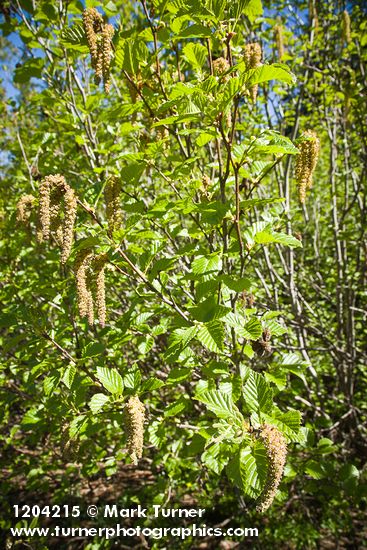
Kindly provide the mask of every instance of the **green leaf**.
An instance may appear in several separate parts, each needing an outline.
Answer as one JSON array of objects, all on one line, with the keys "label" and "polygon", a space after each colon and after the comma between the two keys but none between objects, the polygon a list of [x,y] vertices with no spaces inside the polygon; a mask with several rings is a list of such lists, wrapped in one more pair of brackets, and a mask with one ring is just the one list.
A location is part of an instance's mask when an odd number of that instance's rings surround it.
[{"label": "green leaf", "polygon": [[231,480],[248,495],[253,498],[257,498],[261,493],[266,482],[268,465],[266,450],[260,441],[254,441],[252,445],[241,449],[233,458],[228,465],[227,469],[227,473]]},{"label": "green leaf", "polygon": [[42,71],[44,64],[44,59],[40,58],[33,58],[26,61],[21,65],[16,68],[14,74],[14,82],[16,83],[23,84],[29,82],[31,78],[42,78]]},{"label": "green leaf", "polygon": [[95,414],[99,412],[109,400],[109,397],[104,394],[100,393],[98,393],[93,395],[89,403],[89,406],[92,412]]},{"label": "green leaf", "polygon": [[202,45],[197,43],[192,43],[192,42],[183,47],[183,54],[186,59],[194,68],[201,69],[206,62],[208,53],[206,48]]},{"label": "green leaf", "polygon": [[121,394],[123,390],[123,381],[121,376],[115,368],[97,367],[97,377],[104,387],[108,391],[113,394]]},{"label": "green leaf", "polygon": [[130,388],[136,390],[139,388],[141,381],[141,374],[139,369],[137,365],[133,365],[128,373],[124,376],[123,381],[125,387]]},{"label": "green leaf", "polygon": [[181,31],[177,38],[194,38],[207,37],[211,37],[212,33],[211,29],[203,25],[199,24],[194,24],[185,29],[185,30]]},{"label": "green leaf", "polygon": [[206,256],[199,256],[193,261],[192,266],[192,270],[193,274],[198,275],[212,273],[218,273],[222,267],[222,263],[221,256],[216,253]]},{"label": "green leaf", "polygon": [[227,315],[231,308],[229,307],[218,305],[217,301],[213,295],[208,298],[197,306],[193,308],[188,308],[191,314],[195,320],[206,323],[214,320],[219,319]]},{"label": "green leaf", "polygon": [[64,28],[61,34],[61,43],[69,49],[74,49],[85,53],[89,51],[85,35],[84,29],[82,24],[74,24],[73,26],[68,28]]},{"label": "green leaf", "polygon": [[319,480],[324,478],[328,475],[323,465],[319,462],[317,462],[313,460],[309,460],[306,464],[305,471],[305,473],[312,477],[314,479]]},{"label": "green leaf", "polygon": [[103,354],[105,349],[103,344],[102,344],[98,342],[90,342],[83,350],[82,354],[83,358],[88,358],[97,357]]},{"label": "green leaf", "polygon": [[220,390],[206,390],[197,393],[194,398],[195,399],[205,404],[209,410],[213,412],[218,418],[231,419],[241,426],[243,421],[243,417],[233,402],[231,395]]},{"label": "green leaf", "polygon": [[246,15],[249,19],[252,23],[257,17],[262,15],[263,11],[262,4],[261,0],[236,0],[230,3],[232,10],[233,10],[235,19],[238,20],[241,14]]},{"label": "green leaf", "polygon": [[190,401],[182,395],[178,400],[171,404],[165,409],[164,413],[164,417],[168,417],[177,416],[180,414],[189,407]]},{"label": "green leaf", "polygon": [[222,275],[221,274],[220,279],[229,289],[234,291],[237,292],[243,292],[243,290],[249,290],[251,286],[251,282],[250,279],[246,278],[237,278],[227,275]]},{"label": "green leaf", "polygon": [[281,244],[286,245],[292,248],[302,247],[302,242],[291,235],[284,233],[280,233],[272,231],[267,230],[258,232],[255,236],[255,242],[259,244],[277,243]]},{"label": "green leaf", "polygon": [[186,368],[174,367],[170,372],[166,380],[167,385],[168,384],[176,384],[182,381],[187,379],[191,374],[192,370],[188,368]]},{"label": "green leaf", "polygon": [[141,386],[141,390],[142,392],[147,391],[152,391],[161,387],[165,385],[165,383],[157,378],[153,377],[144,381]]},{"label": "green leaf", "polygon": [[296,81],[296,77],[290,70],[287,65],[281,64],[277,64],[267,65],[265,64],[255,69],[251,69],[246,83],[250,86],[273,80],[276,80],[284,82],[288,84],[294,84]]},{"label": "green leaf", "polygon": [[271,411],[273,405],[272,398],[272,391],[265,379],[261,374],[251,370],[248,378],[243,387],[243,395],[246,405],[250,411],[267,413]]},{"label": "green leaf", "polygon": [[205,466],[214,472],[219,475],[227,463],[228,461],[228,453],[225,452],[226,450],[224,445],[219,443],[220,442],[216,442],[211,445],[202,453],[201,458],[202,461]]},{"label": "green leaf", "polygon": [[258,340],[262,333],[262,327],[261,323],[258,319],[254,318],[247,322],[246,322],[244,317],[238,313],[229,312],[226,316],[225,320],[227,324],[235,329],[237,334],[242,337],[249,340]]},{"label": "green leaf", "polygon": [[196,337],[207,349],[216,353],[220,353],[223,348],[225,335],[223,324],[219,321],[212,321],[202,326],[199,330]]},{"label": "green leaf", "polygon": [[257,138],[253,146],[255,151],[259,151],[267,153],[276,154],[280,153],[289,154],[298,154],[299,152],[298,148],[296,147],[290,139],[274,131],[267,131],[266,133]]},{"label": "green leaf", "polygon": [[72,364],[66,368],[62,378],[62,382],[66,385],[68,389],[71,389],[75,376],[76,372],[76,367]]},{"label": "green leaf", "polygon": [[175,361],[188,345],[195,336],[199,328],[195,325],[184,329],[177,329],[171,333],[169,340],[169,346],[165,353],[164,358],[171,362]]}]

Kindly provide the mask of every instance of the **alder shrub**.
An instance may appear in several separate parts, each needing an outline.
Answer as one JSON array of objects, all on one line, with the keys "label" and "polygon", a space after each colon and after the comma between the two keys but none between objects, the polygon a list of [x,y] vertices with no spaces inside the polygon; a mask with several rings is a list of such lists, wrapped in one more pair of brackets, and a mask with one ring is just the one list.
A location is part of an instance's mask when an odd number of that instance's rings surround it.
[{"label": "alder shrub", "polygon": [[[114,474],[124,463],[151,464],[164,469],[172,487],[188,493],[195,479],[201,484],[220,479],[224,491],[236,490],[249,505],[265,513],[277,496],[288,454],[306,443],[309,430],[301,426],[301,412],[286,388],[291,376],[304,381],[307,365],[299,355],[279,346],[288,329],[284,312],[274,309],[265,288],[279,284],[257,259],[264,249],[269,266],[279,246],[296,259],[301,240],[292,235],[289,220],[293,206],[299,208],[297,192],[304,203],[306,191],[311,185],[320,146],[316,132],[308,127],[300,128],[301,138],[296,142],[271,128],[263,115],[270,99],[275,102],[291,92],[297,80],[286,63],[274,62],[269,43],[258,40],[252,30],[263,12],[260,0],[241,1],[169,2],[116,7],[112,2],[86,9],[78,2],[56,4],[42,3],[35,10],[29,2],[17,16],[29,48],[42,49],[43,55],[27,59],[15,71],[15,82],[24,83],[35,77],[33,107],[24,118],[24,128],[33,124],[35,134],[21,170],[17,210],[13,217],[22,246],[12,283],[18,290],[18,302],[8,309],[10,333],[16,340],[16,360],[9,365],[13,377],[21,381],[25,399],[19,411],[12,411],[12,396],[6,403],[6,417],[17,416],[9,442],[23,436],[31,445],[44,447],[39,473],[46,473],[57,460],[67,460],[70,476],[80,468],[83,475]],[[272,177],[275,168],[290,157],[297,157],[291,200],[284,202]],[[274,27],[279,62],[287,57],[281,24]],[[165,489],[157,487],[156,501],[164,501]],[[37,469],[31,460],[29,470]]]}]

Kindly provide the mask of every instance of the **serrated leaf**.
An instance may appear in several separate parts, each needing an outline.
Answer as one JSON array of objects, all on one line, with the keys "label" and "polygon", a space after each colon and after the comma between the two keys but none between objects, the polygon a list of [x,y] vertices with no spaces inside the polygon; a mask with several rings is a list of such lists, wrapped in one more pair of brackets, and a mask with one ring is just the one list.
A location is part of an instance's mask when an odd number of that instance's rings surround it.
[{"label": "serrated leaf", "polygon": [[82,354],[83,358],[88,358],[97,357],[101,355],[104,351],[105,350],[104,345],[98,342],[89,342],[91,343],[87,344],[83,350]]},{"label": "serrated leaf", "polygon": [[197,333],[196,338],[208,349],[216,353],[220,353],[223,348],[225,335],[223,324],[219,321],[211,321],[200,328]]},{"label": "serrated leaf", "polygon": [[169,417],[176,416],[180,414],[185,410],[187,409],[190,403],[188,399],[183,396],[181,396],[178,400],[171,404],[165,409],[164,414],[165,417]]},{"label": "serrated leaf", "polygon": [[165,385],[165,383],[157,378],[153,377],[144,381],[141,386],[141,391],[151,391],[159,388]]},{"label": "serrated leaf", "polygon": [[97,377],[104,387],[108,391],[113,394],[121,394],[123,390],[123,381],[121,376],[116,369],[112,368],[102,367],[97,367]]},{"label": "serrated leaf", "polygon": [[280,244],[286,245],[292,248],[302,247],[302,242],[293,236],[288,234],[274,231],[265,230],[258,232],[255,236],[255,242],[259,244],[279,243]]},{"label": "serrated leaf", "polygon": [[239,410],[233,402],[231,394],[225,392],[220,390],[212,389],[214,390],[205,390],[197,393],[194,398],[195,399],[205,404],[207,408],[215,414],[218,418],[231,419],[237,424],[241,426],[243,421],[243,418]]},{"label": "serrated leaf", "polygon": [[228,461],[228,456],[221,452],[222,445],[217,442],[208,447],[201,455],[201,459],[205,466],[219,475],[225,466]]},{"label": "serrated leaf", "polygon": [[190,342],[195,336],[199,328],[195,325],[184,329],[177,329],[171,333],[169,340],[169,346],[165,353],[164,358],[171,362],[177,359],[182,352],[183,352]]},{"label": "serrated leaf", "polygon": [[287,65],[281,64],[276,64],[268,65],[264,64],[264,65],[250,71],[249,72],[249,76],[247,80],[248,85],[252,86],[265,82],[273,80],[277,80],[289,84],[294,84],[296,81],[296,77],[290,70]]},{"label": "serrated leaf", "polygon": [[249,290],[251,286],[251,282],[250,279],[246,278],[238,278],[232,277],[228,275],[221,275],[220,279],[229,289],[234,291],[237,292],[241,292],[244,290]]},{"label": "serrated leaf", "polygon": [[300,441],[304,437],[300,434],[301,420],[301,413],[296,410],[291,410],[284,413],[280,411],[276,411],[269,419],[269,423],[276,425],[287,437],[289,441],[296,442]]},{"label": "serrated leaf", "polygon": [[231,480],[241,489],[252,498],[257,498],[261,493],[266,481],[268,464],[266,451],[263,445],[260,441],[255,441],[252,445],[241,449],[233,458],[227,466],[227,473]]},{"label": "serrated leaf", "polygon": [[196,275],[217,273],[221,270],[222,264],[221,256],[218,254],[212,254],[207,256],[199,256],[193,261],[192,266],[192,272]]},{"label": "serrated leaf", "polygon": [[258,412],[259,411],[266,413],[270,412],[273,406],[272,399],[273,394],[271,389],[262,375],[254,371],[251,371],[248,378],[243,387],[243,395],[246,405],[250,411]]},{"label": "serrated leaf", "polygon": [[264,134],[257,138],[254,144],[254,150],[274,154],[280,153],[289,154],[298,154],[299,152],[298,148],[296,147],[290,139],[278,133],[269,131],[265,134]]},{"label": "serrated leaf", "polygon": [[180,382],[188,378],[193,370],[186,368],[174,367],[170,372],[166,380],[167,385],[168,384],[175,384]]},{"label": "serrated leaf", "polygon": [[219,305],[214,297],[215,296],[211,296],[205,300],[195,307],[189,309],[190,312],[194,319],[204,323],[225,317],[230,311],[230,308],[225,306]]},{"label": "serrated leaf", "polygon": [[203,45],[196,43],[190,43],[184,46],[183,50],[183,54],[186,60],[194,67],[200,70],[205,63],[207,59],[207,54],[208,56],[207,50]]},{"label": "serrated leaf", "polygon": [[328,475],[323,465],[319,462],[313,461],[315,460],[311,460],[306,463],[305,472],[306,473],[314,479],[319,480],[324,478]]},{"label": "serrated leaf", "polygon": [[250,321],[246,322],[244,317],[238,313],[231,312],[226,315],[225,320],[228,325],[233,327],[238,335],[246,339],[251,340],[257,340],[261,336],[262,332],[262,326],[259,320],[255,318],[251,319]]},{"label": "serrated leaf", "polygon": [[141,374],[139,369],[137,365],[133,365],[128,373],[124,376],[123,381],[125,387],[130,388],[136,390],[139,388],[141,381]]},{"label": "serrated leaf", "polygon": [[66,385],[68,389],[70,389],[73,383],[74,377],[75,379],[76,370],[75,366],[72,364],[66,368],[62,378],[63,383]]},{"label": "serrated leaf", "polygon": [[98,393],[93,395],[89,403],[89,406],[92,412],[95,414],[99,412],[109,400],[109,398],[106,394]]}]

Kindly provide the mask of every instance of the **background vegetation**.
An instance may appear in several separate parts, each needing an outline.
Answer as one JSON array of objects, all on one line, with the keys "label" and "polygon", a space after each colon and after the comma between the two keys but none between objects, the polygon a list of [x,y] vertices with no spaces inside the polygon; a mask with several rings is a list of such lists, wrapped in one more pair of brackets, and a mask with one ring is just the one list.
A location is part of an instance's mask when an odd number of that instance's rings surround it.
[{"label": "background vegetation", "polygon": [[[258,526],[259,538],[233,545],[221,540],[221,548],[363,548],[366,544],[366,308],[367,253],[366,234],[366,20],[362,2],[261,2],[257,0],[155,0],[151,2],[90,2],[114,28],[111,68],[103,76],[110,81],[109,94],[96,82],[81,16],[86,5],[77,0],[55,2],[19,0],[1,3],[1,55],[3,66],[1,90],[1,294],[0,337],[3,349],[0,375],[1,509],[2,547],[110,549],[114,542],[9,540],[13,503],[117,503],[128,508],[134,503],[207,508],[206,525]],[[71,257],[62,265],[55,233],[48,242],[38,242],[40,182],[49,174],[62,174],[79,199]],[[90,324],[79,315],[74,263],[81,250],[105,256],[106,325],[99,319]],[[287,465],[275,501],[264,514],[255,510],[269,480],[269,461],[260,428],[264,423],[276,426],[288,443]],[[320,141],[320,156],[305,203],[300,203],[294,168],[303,131],[313,130]],[[125,406],[130,396],[138,394],[146,414],[143,455],[136,467],[129,458]],[[111,180],[121,186],[112,211],[121,215],[114,226],[105,204]],[[210,539],[182,542],[182,548],[218,548],[219,541]],[[29,220],[17,212],[17,204],[23,195],[33,195]],[[258,63],[245,61],[249,44],[261,43],[262,57]],[[168,542],[148,542],[151,548],[170,547]],[[127,547],[145,547],[146,541],[129,541]]]}]

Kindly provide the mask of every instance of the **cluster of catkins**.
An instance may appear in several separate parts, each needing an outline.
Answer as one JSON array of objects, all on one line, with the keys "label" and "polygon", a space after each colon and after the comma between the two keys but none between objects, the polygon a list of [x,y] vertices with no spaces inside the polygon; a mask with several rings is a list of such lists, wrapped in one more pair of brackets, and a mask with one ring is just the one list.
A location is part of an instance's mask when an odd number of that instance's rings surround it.
[{"label": "cluster of catkins", "polygon": [[[262,65],[262,49],[260,43],[250,43],[246,45],[244,51],[244,59],[247,69],[256,69]],[[256,84],[250,88],[250,95],[253,102],[255,103],[257,98],[258,88],[258,84]]]},{"label": "cluster of catkins", "polygon": [[266,450],[268,465],[268,471],[265,486],[258,505],[256,509],[259,512],[265,512],[271,505],[274,499],[282,477],[287,455],[287,446],[286,439],[277,427],[267,424],[263,424],[260,428],[260,439],[263,443]]},{"label": "cluster of catkins", "polygon": [[61,258],[61,262],[65,263],[70,254],[72,246],[74,234],[74,226],[76,218],[77,208],[77,198],[75,192],[67,183],[64,177],[59,174],[46,176],[42,181],[39,190],[39,221],[40,227],[39,236],[40,240],[49,240],[51,236],[55,238],[62,250]]},{"label": "cluster of catkins", "polygon": [[106,317],[105,284],[105,268],[107,261],[107,256],[104,254],[96,255],[89,249],[83,249],[77,253],[74,266],[77,290],[78,309],[81,317],[87,317],[88,321],[91,326],[94,322],[94,310],[97,310],[98,319],[101,326],[105,327]]},{"label": "cluster of catkins", "polygon": [[108,93],[110,88],[110,68],[112,53],[112,40],[114,33],[114,26],[104,23],[102,15],[94,8],[86,8],[83,13],[83,23],[86,37],[91,56],[92,66],[95,71],[95,78],[97,85],[103,79],[105,91]]},{"label": "cluster of catkins", "polygon": [[312,188],[312,179],[316,166],[320,150],[320,141],[316,133],[311,130],[307,130],[302,134],[297,146],[300,152],[296,157],[295,175],[298,185],[300,203],[305,203],[307,189]]},{"label": "cluster of catkins", "polygon": [[143,448],[144,431],[145,407],[137,395],[130,397],[125,406],[125,425],[127,436],[127,442],[128,452],[133,464],[137,465],[138,461],[142,456]]},{"label": "cluster of catkins", "polygon": [[106,206],[106,215],[108,222],[109,229],[111,233],[120,228],[122,215],[120,205],[120,201],[121,183],[116,176],[111,176],[107,181],[104,190],[104,195]]}]

